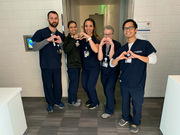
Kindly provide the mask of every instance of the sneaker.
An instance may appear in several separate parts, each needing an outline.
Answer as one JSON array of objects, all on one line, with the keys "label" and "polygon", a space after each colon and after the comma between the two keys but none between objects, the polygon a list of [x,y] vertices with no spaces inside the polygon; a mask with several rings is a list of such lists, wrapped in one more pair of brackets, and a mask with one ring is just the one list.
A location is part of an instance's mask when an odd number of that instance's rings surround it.
[{"label": "sneaker", "polygon": [[47,107],[48,114],[49,113],[53,112],[53,106],[49,105]]},{"label": "sneaker", "polygon": [[81,99],[77,99],[77,102],[81,103]]},{"label": "sneaker", "polygon": [[130,132],[135,133],[137,133],[139,131],[139,127],[133,124],[130,126]]},{"label": "sneaker", "polygon": [[124,126],[129,122],[124,120],[125,119],[121,119],[118,121],[118,125],[120,126]]},{"label": "sneaker", "polygon": [[104,119],[108,119],[107,118],[111,117],[111,114],[104,113],[100,116]]},{"label": "sneaker", "polygon": [[59,105],[57,105],[60,109],[64,109],[65,106],[64,103],[61,102]]},{"label": "sneaker", "polygon": [[92,110],[97,108],[98,106],[99,105],[92,106],[94,105],[91,105],[87,107],[91,110]]},{"label": "sneaker", "polygon": [[[77,108],[77,103],[81,105],[78,106],[82,105],[81,104],[81,99],[77,99],[77,101],[76,104],[75,102],[76,105],[75,105]],[[68,103],[68,106],[75,106],[72,104],[74,103]]]},{"label": "sneaker", "polygon": [[81,105],[81,103],[79,102],[75,102],[77,103],[72,103],[72,106],[77,107]]},{"label": "sneaker", "polygon": [[88,107],[90,106],[90,101],[88,101],[90,100],[86,101],[85,105]]}]

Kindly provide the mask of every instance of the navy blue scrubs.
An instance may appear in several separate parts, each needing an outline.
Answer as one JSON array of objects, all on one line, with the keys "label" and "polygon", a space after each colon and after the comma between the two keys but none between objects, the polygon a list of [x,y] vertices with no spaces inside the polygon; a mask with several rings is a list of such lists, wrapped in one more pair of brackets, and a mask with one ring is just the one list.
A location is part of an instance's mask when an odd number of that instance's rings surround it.
[{"label": "navy blue scrubs", "polygon": [[[61,103],[62,93],[61,73],[61,54],[58,54],[57,52],[58,48],[57,46],[53,46],[53,44],[54,43],[50,42],[48,44],[44,46],[40,51],[39,49],[40,66],[41,68],[42,78],[44,90],[46,101],[49,105],[54,106],[54,104],[59,104]],[[35,31],[37,32],[33,35],[32,40],[34,42],[39,42],[50,37],[52,32],[51,33],[50,29],[48,27]],[[55,34],[56,35],[58,36],[59,35],[64,42],[64,40],[65,36],[57,30]]]},{"label": "navy blue scrubs", "polygon": [[[108,50],[107,48],[106,50],[106,45],[104,45],[102,49],[103,53],[103,58],[101,68],[101,80],[106,98],[105,113],[109,114],[113,114],[114,112],[114,103],[115,99],[114,95],[115,91],[115,87],[119,74],[119,64],[115,67],[113,68],[109,66],[110,59],[109,58],[109,54],[111,47],[110,45]],[[121,46],[122,45],[118,42],[114,40],[113,39],[114,47],[114,52],[116,52]],[[108,63],[104,65],[103,64],[103,63]]]},{"label": "navy blue scrubs", "polygon": [[[91,48],[91,47],[88,40],[88,42],[86,42],[86,39],[83,39],[80,43],[82,48],[83,60],[82,79],[82,84],[83,88],[87,94],[89,103],[93,106],[99,105],[99,102],[96,91],[96,86],[100,70],[100,63],[97,57],[97,53],[94,52]],[[99,41],[93,36],[92,35],[92,39],[95,44],[99,44]]]},{"label": "navy blue scrubs", "polygon": [[[120,82],[122,98],[122,118],[127,121],[129,121],[133,124],[138,125],[136,126],[140,125],[141,122],[142,108],[144,93],[145,84],[146,78],[146,72],[147,64],[144,62],[138,59],[134,58],[131,63],[125,63],[125,60],[121,60],[120,63],[120,69],[122,72],[121,76],[120,77]],[[147,56],[154,52],[156,52],[155,48],[153,47],[149,41],[137,39],[132,46],[131,49],[132,52],[138,55],[145,56]],[[119,49],[118,50],[114,55],[113,58],[114,59],[120,55],[123,51],[129,51],[128,44],[125,44],[124,46]],[[132,97],[133,113],[133,118],[130,114],[130,100]]]},{"label": "navy blue scrubs", "polygon": [[80,68],[68,68],[69,85],[68,92],[68,102],[70,106],[72,103],[76,103],[77,101],[77,95],[79,83],[80,72]]}]

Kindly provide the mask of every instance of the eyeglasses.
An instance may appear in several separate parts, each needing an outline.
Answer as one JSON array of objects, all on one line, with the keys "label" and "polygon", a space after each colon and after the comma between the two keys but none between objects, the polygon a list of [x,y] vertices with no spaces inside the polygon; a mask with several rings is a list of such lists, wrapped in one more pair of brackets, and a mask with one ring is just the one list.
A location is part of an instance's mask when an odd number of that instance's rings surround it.
[{"label": "eyeglasses", "polygon": [[129,26],[131,27],[124,27],[124,29],[125,31],[130,30],[131,30],[135,27],[133,26]]},{"label": "eyeglasses", "polygon": [[105,36],[109,36],[114,34],[102,34]]}]

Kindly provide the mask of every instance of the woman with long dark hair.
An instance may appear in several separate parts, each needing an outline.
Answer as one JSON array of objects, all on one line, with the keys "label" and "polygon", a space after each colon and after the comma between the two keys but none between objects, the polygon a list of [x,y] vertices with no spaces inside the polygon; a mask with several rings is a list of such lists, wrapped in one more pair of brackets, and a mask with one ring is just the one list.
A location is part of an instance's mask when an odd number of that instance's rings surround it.
[{"label": "woman with long dark hair", "polygon": [[82,37],[81,43],[83,58],[82,78],[82,84],[83,88],[87,94],[88,98],[87,102],[85,103],[88,108],[90,109],[94,109],[99,106],[99,102],[96,91],[96,86],[100,70],[100,63],[97,56],[98,56],[99,47],[100,39],[96,32],[96,28],[95,21],[91,18],[89,18],[85,20],[83,26],[85,31],[80,33],[80,37]]}]

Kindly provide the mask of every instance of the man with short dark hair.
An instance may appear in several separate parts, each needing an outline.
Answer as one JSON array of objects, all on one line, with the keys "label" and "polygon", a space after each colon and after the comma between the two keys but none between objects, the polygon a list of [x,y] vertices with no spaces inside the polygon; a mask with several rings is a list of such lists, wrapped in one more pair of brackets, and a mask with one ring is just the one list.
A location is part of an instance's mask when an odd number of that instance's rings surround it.
[{"label": "man with short dark hair", "polygon": [[61,109],[65,108],[64,107],[64,104],[61,102],[62,94],[61,71],[61,47],[63,43],[65,36],[57,30],[57,26],[59,22],[59,18],[57,12],[53,11],[50,11],[47,15],[47,21],[49,22],[49,26],[45,28],[39,30],[34,34],[32,38],[33,44],[33,49],[34,51],[38,51],[39,49],[40,66],[41,70],[43,84],[46,101],[48,104],[47,111],[49,112],[53,112],[53,108],[55,104],[56,105]]},{"label": "man with short dark hair", "polygon": [[[138,133],[140,122],[141,124],[142,107],[144,95],[144,91],[146,78],[146,73],[147,63],[154,64],[157,62],[156,50],[155,49],[151,44],[149,41],[137,39],[136,37],[137,27],[138,27],[135,21],[131,19],[129,19],[124,22],[123,27],[124,34],[128,41],[125,45],[116,51],[110,62],[110,63],[112,67],[118,64],[119,60],[120,62],[120,69],[122,72],[120,77],[120,81],[122,100],[122,118],[118,121],[118,125],[123,126],[125,126],[129,121],[130,123],[130,131],[134,133]],[[131,116],[130,112],[130,104],[132,100],[133,112],[133,117]]]}]

